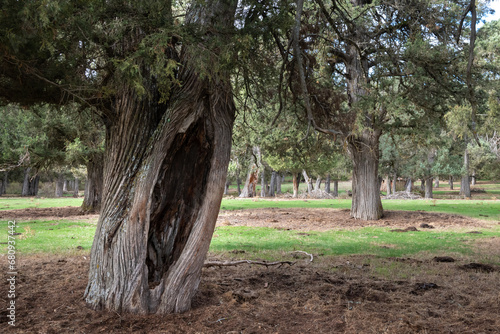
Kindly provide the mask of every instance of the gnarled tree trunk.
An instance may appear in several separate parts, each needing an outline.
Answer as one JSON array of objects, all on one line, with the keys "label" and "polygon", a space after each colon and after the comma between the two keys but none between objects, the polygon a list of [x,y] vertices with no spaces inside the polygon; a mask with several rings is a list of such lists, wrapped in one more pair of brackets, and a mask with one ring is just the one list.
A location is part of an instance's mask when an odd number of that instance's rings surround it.
[{"label": "gnarled tree trunk", "polygon": [[380,219],[383,215],[383,210],[380,195],[380,188],[378,176],[379,148],[379,143],[380,131],[364,130],[359,136],[351,136],[349,139],[349,152],[353,161],[352,199],[351,215],[353,218],[365,220],[375,220]]},{"label": "gnarled tree trunk", "polygon": [[[88,284],[85,294],[86,302],[94,309],[108,309],[120,312],[143,313],[170,313],[187,311],[200,281],[201,271],[214,229],[222,198],[230,155],[232,129],[235,111],[229,77],[220,72],[200,77],[189,61],[196,51],[187,49],[182,55],[179,77],[183,86],[174,89],[167,104],[159,104],[156,90],[152,89],[151,99],[147,96],[136,96],[133,91],[126,89],[115,101],[117,119],[107,129],[106,154],[102,208],[92,249]],[[229,6],[226,1],[195,5],[190,19],[209,24],[213,18],[232,26],[236,2]]]}]

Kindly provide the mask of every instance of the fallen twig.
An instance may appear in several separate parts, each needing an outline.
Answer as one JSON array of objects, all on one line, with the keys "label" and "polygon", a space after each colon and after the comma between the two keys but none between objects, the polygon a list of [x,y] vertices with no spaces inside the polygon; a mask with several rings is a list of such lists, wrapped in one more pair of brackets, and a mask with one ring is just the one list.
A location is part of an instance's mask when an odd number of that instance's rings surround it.
[{"label": "fallen twig", "polygon": [[296,262],[288,261],[281,261],[269,262],[261,261],[243,260],[239,260],[237,261],[206,261],[204,265],[204,267],[212,267],[216,266],[220,267],[227,266],[234,266],[247,263],[248,264],[262,265],[267,267],[270,266],[281,265],[285,264],[292,265]]}]

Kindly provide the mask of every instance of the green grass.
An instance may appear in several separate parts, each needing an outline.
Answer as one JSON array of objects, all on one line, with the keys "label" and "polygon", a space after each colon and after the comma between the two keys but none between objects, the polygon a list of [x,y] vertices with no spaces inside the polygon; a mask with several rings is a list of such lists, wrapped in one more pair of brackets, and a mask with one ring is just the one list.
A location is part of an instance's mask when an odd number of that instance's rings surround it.
[{"label": "green grass", "polygon": [[[238,257],[246,257],[261,258],[267,260],[283,257],[285,253],[299,250],[318,255],[373,255],[377,257],[414,257],[421,253],[426,255],[433,254],[451,254],[474,255],[468,242],[480,238],[488,238],[494,236],[500,236],[500,227],[490,230],[481,230],[483,234],[470,234],[463,232],[424,231],[400,233],[392,232],[387,228],[377,228],[369,227],[356,230],[344,230],[321,232],[310,231],[305,233],[291,230],[282,230],[269,228],[243,227],[217,227],[210,248],[211,252],[229,252],[244,251],[244,255]],[[500,257],[496,260],[500,261]]]},{"label": "green grass", "polygon": [[[38,220],[37,221],[21,222],[16,222],[15,232],[22,234],[13,236],[15,239],[16,253],[20,254],[41,253],[64,253],[78,251],[89,251],[91,247],[96,227],[96,223],[86,222],[77,222],[65,220],[42,221]],[[0,221],[0,242],[2,246],[2,254],[6,254],[8,235],[8,221]]]},{"label": "green grass", "polygon": [[[444,213],[455,214],[487,220],[500,220],[500,201],[474,200],[383,200],[383,206],[385,210],[415,211],[439,212]],[[348,209],[351,205],[351,199],[315,200],[294,200],[250,199],[223,199],[221,206],[222,210],[254,209],[263,208],[327,208]]]},{"label": "green grass", "polygon": [[70,206],[81,206],[84,199],[80,198],[67,197],[59,198],[46,198],[24,197],[0,197],[0,210],[12,210],[16,209],[37,208],[63,207]]}]

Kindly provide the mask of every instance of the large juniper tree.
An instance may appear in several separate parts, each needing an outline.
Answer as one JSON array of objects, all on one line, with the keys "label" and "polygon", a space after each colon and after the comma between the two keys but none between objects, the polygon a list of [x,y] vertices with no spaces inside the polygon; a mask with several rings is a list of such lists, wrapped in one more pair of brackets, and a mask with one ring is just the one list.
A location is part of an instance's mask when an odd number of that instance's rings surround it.
[{"label": "large juniper tree", "polygon": [[41,102],[60,104],[74,101],[92,109],[103,118],[106,128],[106,152],[104,164],[104,187],[101,212],[92,249],[88,284],[85,296],[88,305],[96,310],[105,308],[121,312],[150,313],[182,312],[188,309],[199,281],[204,258],[209,246],[220,204],[230,151],[232,126],[235,113],[229,77],[234,26],[236,0],[194,1],[187,11],[169,1],[95,1],[73,2],[64,1],[30,2],[5,1],[0,16],[1,41],[0,94],[3,101],[16,102],[26,105]]},{"label": "large juniper tree", "polygon": [[364,0],[331,1],[317,0],[309,3],[299,0],[296,7],[296,22],[292,35],[294,75],[296,84],[290,87],[301,97],[311,126],[317,130],[342,139],[347,146],[353,162],[353,201],[350,216],[361,219],[378,219],[384,214],[379,195],[378,170],[380,136],[391,127],[407,126],[415,119],[425,117],[430,123],[434,117],[441,117],[447,110],[449,99],[469,96],[466,83],[467,76],[468,40],[467,35],[471,30],[470,1],[410,1],[384,0],[380,1]]}]

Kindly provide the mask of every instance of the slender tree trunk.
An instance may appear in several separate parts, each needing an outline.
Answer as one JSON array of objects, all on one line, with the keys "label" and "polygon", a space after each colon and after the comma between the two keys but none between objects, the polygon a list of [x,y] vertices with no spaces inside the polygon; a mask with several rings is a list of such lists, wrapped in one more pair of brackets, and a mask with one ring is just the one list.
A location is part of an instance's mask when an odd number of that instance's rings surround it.
[{"label": "slender tree trunk", "polygon": [[63,185],[62,189],[63,193],[68,191],[68,180],[64,179],[63,181]]},{"label": "slender tree trunk", "polygon": [[464,154],[464,168],[466,172],[462,177],[461,183],[460,194],[467,198],[471,198],[470,183],[470,178],[468,170],[469,168],[469,155],[468,150],[466,147]]},{"label": "slender tree trunk", "polygon": [[229,193],[230,180],[228,178],[225,183],[224,191],[224,195],[228,195]]},{"label": "slender tree trunk", "polygon": [[386,196],[392,195],[391,194],[391,179],[389,175],[387,175],[386,180]]},{"label": "slender tree trunk", "polygon": [[421,181],[420,189],[423,193],[425,190],[425,182],[426,182],[424,178],[422,178]]},{"label": "slender tree trunk", "polygon": [[380,131],[374,131],[364,130],[358,137],[353,136],[349,138],[349,150],[353,163],[352,198],[351,216],[356,219],[369,220],[375,220],[380,219],[383,215],[383,210],[380,195],[380,188],[378,180],[379,144]]},{"label": "slender tree trunk", "polygon": [[266,197],[266,185],[265,174],[265,170],[264,166],[262,166],[261,177],[261,192],[260,197]]},{"label": "slender tree trunk", "polygon": [[393,178],[392,189],[392,193],[396,193],[397,189],[397,174],[395,173],[393,173]]},{"label": "slender tree trunk", "polygon": [[315,183],[314,188],[315,192],[316,191],[320,190],[321,180],[321,176],[318,176]]},{"label": "slender tree trunk", "polygon": [[451,174],[449,177],[449,184],[450,190],[454,190],[453,177]]},{"label": "slender tree trunk", "polygon": [[92,213],[96,212],[100,212],[102,200],[103,192],[103,186],[104,178],[103,180],[104,168],[104,153],[96,153],[92,155],[87,163],[87,179],[85,183],[84,198],[83,203],[81,208],[83,212]]},{"label": "slender tree trunk", "polygon": [[6,190],[8,185],[8,173],[6,170],[3,174],[3,180],[1,185],[0,194],[6,194]]},{"label": "slender tree trunk", "polygon": [[[161,104],[154,88],[147,88],[152,94],[139,97],[127,89],[117,96],[115,104],[116,118],[107,128],[102,208],[91,253],[89,280],[85,294],[86,303],[93,309],[108,309],[118,312],[167,314],[188,311],[200,281],[201,272],[215,226],[222,198],[230,156],[232,129],[235,113],[229,74],[222,71],[210,73],[202,77],[194,71],[191,62],[200,50],[185,48],[180,60],[181,67],[178,75],[182,84],[171,93],[169,103]],[[187,23],[195,21],[209,25],[217,17],[217,22],[232,28],[236,1],[231,3],[215,1],[208,3],[194,3],[186,18]],[[211,34],[216,34],[218,29],[211,29]]]},{"label": "slender tree trunk", "polygon": [[40,179],[39,175],[33,176],[35,177],[30,178],[29,187],[29,195],[32,196],[37,196],[39,187],[39,179]]},{"label": "slender tree trunk", "polygon": [[269,195],[270,197],[274,197],[275,195],[276,183],[277,175],[276,171],[272,171],[271,173],[271,177],[269,191]]},{"label": "slender tree trunk", "polygon": [[300,176],[300,172],[299,174],[295,173],[291,173],[293,174],[293,198],[297,198],[298,196],[299,184]]},{"label": "slender tree trunk", "polygon": [[78,198],[79,196],[79,179],[76,177],[75,176],[73,183],[73,196],[74,198]]},{"label": "slender tree trunk", "polygon": [[433,198],[433,193],[432,188],[433,190],[433,179],[434,178],[430,177],[425,181],[425,198]]},{"label": "slender tree trunk", "polygon": [[30,176],[29,174],[31,169],[30,167],[26,167],[24,171],[23,185],[22,188],[22,196],[30,196]]},{"label": "slender tree trunk", "polygon": [[278,195],[282,193],[281,188],[282,182],[282,178],[279,172],[277,172],[276,179],[276,194]]},{"label": "slender tree trunk", "polygon": [[331,177],[330,174],[327,174],[325,181],[325,192],[329,194],[330,194],[331,191],[330,188]]},{"label": "slender tree trunk", "polygon": [[477,171],[473,170],[471,178],[471,185],[474,186],[476,185],[476,172]]},{"label": "slender tree trunk", "polygon": [[258,180],[258,169],[255,163],[253,162],[252,162],[249,167],[249,168],[245,184],[242,191],[240,193],[239,197],[242,198],[250,198],[255,196],[256,194],[256,184]]},{"label": "slender tree trunk", "polygon": [[439,177],[435,177],[434,182],[435,182],[434,186],[435,188],[439,188]]},{"label": "slender tree trunk", "polygon": [[64,178],[63,174],[61,173],[59,173],[56,181],[55,196],[56,197],[61,197],[63,196]]},{"label": "slender tree trunk", "polygon": [[334,180],[334,188],[333,195],[334,197],[338,197],[339,196],[338,187],[338,180]]},{"label": "slender tree trunk", "polygon": [[237,182],[237,186],[238,196],[242,195],[241,194],[241,179],[239,175],[238,175],[236,180]]},{"label": "slender tree trunk", "polygon": [[313,189],[312,183],[312,179],[308,176],[306,171],[304,170],[303,169],[302,174],[304,178],[305,183],[306,181],[307,187],[308,195],[311,195],[311,193]]},{"label": "slender tree trunk", "polygon": [[412,179],[410,178],[408,178],[405,186],[405,191],[408,193],[410,193],[412,189]]}]

